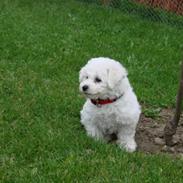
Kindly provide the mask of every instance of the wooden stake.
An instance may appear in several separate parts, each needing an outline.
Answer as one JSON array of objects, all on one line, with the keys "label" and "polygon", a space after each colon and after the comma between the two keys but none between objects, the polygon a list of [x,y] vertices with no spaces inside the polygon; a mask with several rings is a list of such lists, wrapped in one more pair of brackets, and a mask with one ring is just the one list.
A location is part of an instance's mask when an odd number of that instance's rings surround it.
[{"label": "wooden stake", "polygon": [[176,105],[175,113],[173,119],[168,122],[167,123],[164,129],[164,136],[166,145],[170,146],[174,145],[174,143],[172,139],[173,139],[173,136],[176,132],[177,127],[180,119],[181,111],[181,106],[183,98],[183,62],[182,60],[181,69],[181,76],[179,86],[178,92],[177,96]]}]

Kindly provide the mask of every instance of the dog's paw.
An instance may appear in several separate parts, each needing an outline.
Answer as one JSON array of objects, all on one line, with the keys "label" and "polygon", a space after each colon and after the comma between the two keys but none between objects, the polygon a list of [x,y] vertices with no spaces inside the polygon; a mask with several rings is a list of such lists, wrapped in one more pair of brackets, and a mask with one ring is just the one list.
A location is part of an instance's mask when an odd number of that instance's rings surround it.
[{"label": "dog's paw", "polygon": [[103,139],[103,135],[102,134],[98,129],[94,128],[91,129],[91,127],[88,131],[87,129],[87,135],[91,137],[97,139],[95,140]]},{"label": "dog's paw", "polygon": [[135,141],[132,141],[128,142],[118,142],[119,145],[121,149],[124,149],[128,152],[134,152],[136,150],[137,146]]}]

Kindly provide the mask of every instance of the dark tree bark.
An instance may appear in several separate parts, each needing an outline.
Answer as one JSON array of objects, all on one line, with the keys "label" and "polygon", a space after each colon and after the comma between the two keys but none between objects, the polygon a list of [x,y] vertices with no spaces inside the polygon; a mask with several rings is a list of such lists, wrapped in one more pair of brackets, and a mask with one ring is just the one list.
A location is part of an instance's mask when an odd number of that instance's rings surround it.
[{"label": "dark tree bark", "polygon": [[170,146],[174,145],[173,138],[173,136],[176,132],[177,127],[180,119],[181,111],[181,106],[183,98],[183,62],[182,60],[181,69],[181,76],[179,86],[178,92],[177,96],[176,105],[175,113],[173,119],[172,119],[169,121],[167,123],[164,129],[164,136],[166,145]]}]

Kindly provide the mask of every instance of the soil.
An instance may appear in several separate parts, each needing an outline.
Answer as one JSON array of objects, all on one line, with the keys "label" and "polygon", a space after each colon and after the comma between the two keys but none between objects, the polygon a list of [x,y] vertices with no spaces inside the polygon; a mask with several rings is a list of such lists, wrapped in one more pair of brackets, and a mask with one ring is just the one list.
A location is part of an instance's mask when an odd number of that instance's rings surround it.
[{"label": "soil", "polygon": [[178,127],[176,133],[173,138],[174,140],[174,145],[171,147],[166,146],[164,140],[164,128],[167,121],[171,120],[173,116],[174,112],[172,109],[163,109],[160,113],[158,117],[155,119],[149,118],[142,114],[141,117],[140,121],[137,127],[136,137],[136,141],[138,145],[138,151],[148,153],[154,154],[159,153],[166,153],[175,155],[179,155],[183,156],[183,116],[181,116]]}]

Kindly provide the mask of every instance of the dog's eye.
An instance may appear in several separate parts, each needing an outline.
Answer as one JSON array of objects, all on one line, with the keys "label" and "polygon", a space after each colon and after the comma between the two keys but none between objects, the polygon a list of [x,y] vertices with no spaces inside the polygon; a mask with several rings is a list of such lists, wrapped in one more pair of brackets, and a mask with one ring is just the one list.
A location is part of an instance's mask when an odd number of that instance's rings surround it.
[{"label": "dog's eye", "polygon": [[88,79],[88,76],[84,77],[87,79]]},{"label": "dog's eye", "polygon": [[103,81],[99,78],[97,77],[95,78],[95,82],[99,83],[99,82]]}]

